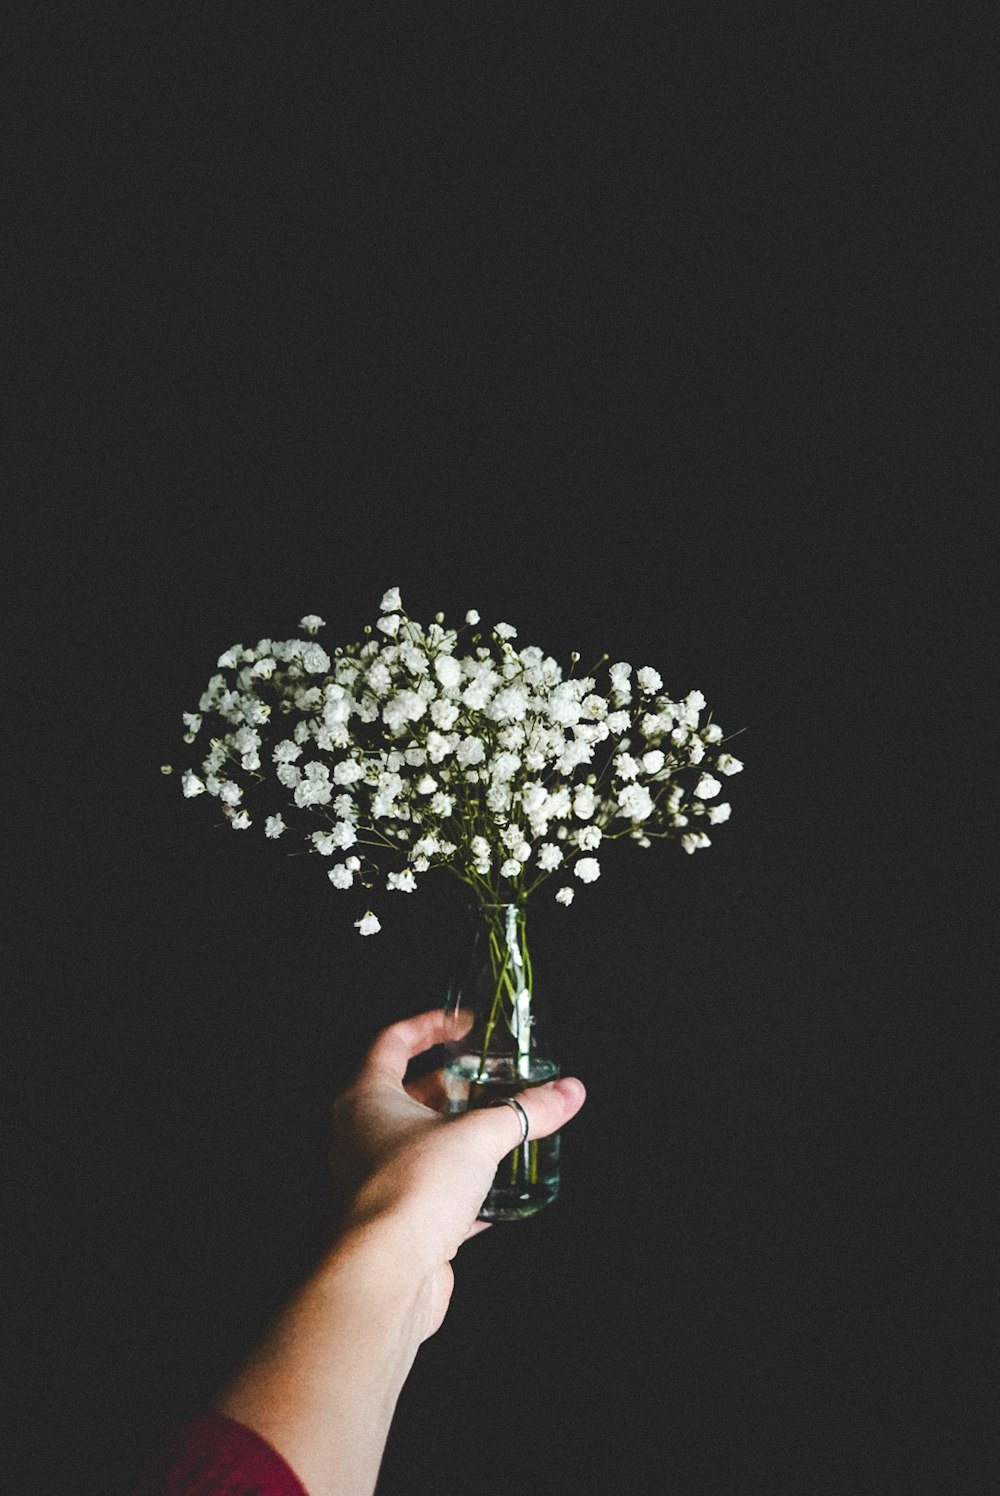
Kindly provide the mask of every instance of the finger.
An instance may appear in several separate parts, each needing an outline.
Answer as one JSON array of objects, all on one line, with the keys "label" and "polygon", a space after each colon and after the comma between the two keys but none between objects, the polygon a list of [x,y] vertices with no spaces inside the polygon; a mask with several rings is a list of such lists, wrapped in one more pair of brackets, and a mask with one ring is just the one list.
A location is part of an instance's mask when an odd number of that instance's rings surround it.
[{"label": "finger", "polygon": [[484,1137],[489,1139],[498,1162],[522,1142],[549,1136],[568,1122],[583,1106],[586,1096],[584,1085],[576,1077],[566,1077],[520,1092],[515,1098],[528,1118],[528,1136],[522,1140],[522,1125],[518,1110],[503,1103],[467,1112],[459,1121],[462,1126],[475,1127]]},{"label": "finger", "polygon": [[482,1220],[475,1220],[466,1232],[462,1240],[466,1241],[488,1229],[492,1226],[493,1222]]},{"label": "finger", "polygon": [[435,1008],[396,1023],[383,1030],[376,1038],[369,1050],[365,1064],[391,1073],[393,1078],[402,1083],[409,1061],[444,1040],[446,1019],[442,1008]]}]

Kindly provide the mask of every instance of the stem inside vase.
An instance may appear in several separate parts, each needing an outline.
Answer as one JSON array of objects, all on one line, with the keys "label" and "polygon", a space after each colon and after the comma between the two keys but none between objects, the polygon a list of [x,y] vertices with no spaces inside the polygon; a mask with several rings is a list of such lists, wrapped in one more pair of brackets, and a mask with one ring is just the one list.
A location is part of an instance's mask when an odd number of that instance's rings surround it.
[{"label": "stem inside vase", "polygon": [[[449,1111],[456,1114],[473,1108],[496,1104],[525,1089],[557,1077],[560,1069],[545,1053],[544,1036],[538,1033],[538,1012],[523,907],[509,906],[479,906],[480,926],[471,967],[451,991],[446,1009],[455,1019],[472,1010],[472,1028],[446,1046],[445,1079]],[[480,1219],[518,1219],[536,1212],[554,1199],[558,1189],[559,1135],[519,1145],[501,1162],[491,1191],[480,1213]]]}]

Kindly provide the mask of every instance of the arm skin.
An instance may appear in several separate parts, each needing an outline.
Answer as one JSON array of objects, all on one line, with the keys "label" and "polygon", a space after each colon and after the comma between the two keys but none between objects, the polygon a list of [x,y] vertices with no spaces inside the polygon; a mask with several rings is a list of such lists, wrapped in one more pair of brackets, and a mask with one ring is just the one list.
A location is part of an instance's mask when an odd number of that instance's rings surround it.
[{"label": "arm skin", "polygon": [[[455,1281],[451,1263],[462,1242],[487,1227],[475,1219],[501,1160],[520,1141],[520,1121],[511,1107],[483,1109],[455,1118],[444,1117],[440,1070],[411,1084],[403,1082],[409,1061],[444,1039],[444,1017],[437,1009],[389,1027],[378,1036],[351,1087],[338,1099],[335,1110],[335,1182],[342,1205],[342,1229],[323,1260],[284,1310],[271,1331],[217,1403],[215,1409],[255,1430],[285,1458],[311,1496],[372,1496],[396,1402],[422,1341],[436,1332],[445,1317]],[[546,1136],[564,1126],[582,1106],[586,1095],[579,1080],[567,1078],[528,1090],[518,1097],[529,1117],[531,1138]]]}]

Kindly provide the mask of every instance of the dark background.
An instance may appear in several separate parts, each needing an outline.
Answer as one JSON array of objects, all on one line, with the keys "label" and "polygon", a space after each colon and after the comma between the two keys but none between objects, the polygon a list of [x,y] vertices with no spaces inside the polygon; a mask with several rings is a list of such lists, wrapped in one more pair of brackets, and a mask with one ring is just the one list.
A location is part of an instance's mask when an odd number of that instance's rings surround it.
[{"label": "dark background", "polygon": [[19,636],[11,690],[13,889],[8,1151],[12,1167],[10,1456],[31,1464],[18,1492],[121,1495],[179,1418],[202,1407],[322,1246],[329,1105],[379,1026],[438,1002],[457,953],[457,904],[445,885],[382,906],[383,934],[360,941],[351,897],[256,833],[234,838],[205,800],[187,803],[159,765],[192,760],[179,732],[224,647],[292,633],[303,612],[321,613],[328,642],[355,640],[393,584],[415,617],[513,622],[522,643],[657,666],[674,693],[701,687],[747,768],[725,784],[734,814],[704,853],[626,848],[567,912],[539,901],[535,956],[560,1001],[565,1065],[588,1083],[588,1107],[565,1134],[563,1196],[533,1223],[496,1228],[461,1251],[453,1308],[404,1388],[378,1490],[569,1493],[586,1484],[704,1493],[983,1491],[987,1451],[974,1361],[987,1289],[989,1128],[976,1111],[989,1079],[988,823],[993,781],[982,686],[992,485],[980,263],[988,254],[978,40],[877,4],[811,9],[760,3],[596,14],[585,8],[185,6],[33,12],[13,33],[10,106],[14,319],[13,521],[5,590]]}]

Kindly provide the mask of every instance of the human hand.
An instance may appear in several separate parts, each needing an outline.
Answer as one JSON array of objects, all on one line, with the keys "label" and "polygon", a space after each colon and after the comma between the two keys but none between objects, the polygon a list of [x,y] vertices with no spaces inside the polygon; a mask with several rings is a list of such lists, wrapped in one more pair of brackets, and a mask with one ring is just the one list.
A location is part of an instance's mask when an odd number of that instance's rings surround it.
[{"label": "human hand", "polygon": [[[416,1276],[422,1339],[436,1332],[445,1316],[454,1283],[451,1262],[462,1242],[489,1225],[475,1219],[502,1159],[520,1142],[521,1124],[514,1108],[503,1106],[473,1110],[457,1117],[445,1116],[442,1072],[438,1070],[409,1082],[405,1078],[409,1062],[445,1039],[445,1017],[439,1008],[386,1027],[373,1042],[355,1079],[336,1101],[334,1115],[334,1180],[345,1233],[376,1232],[383,1243],[388,1242]],[[517,1097],[528,1117],[530,1140],[558,1132],[583,1106],[586,1090],[577,1078],[564,1078],[522,1091]]]}]

